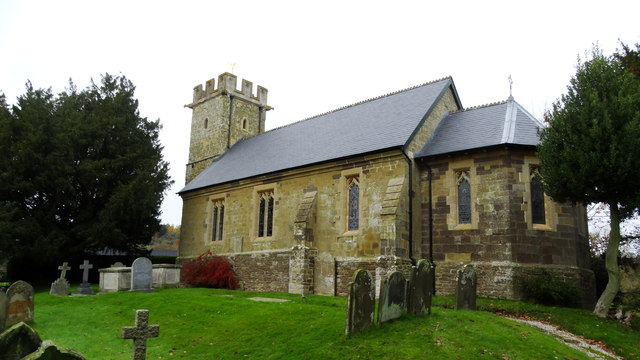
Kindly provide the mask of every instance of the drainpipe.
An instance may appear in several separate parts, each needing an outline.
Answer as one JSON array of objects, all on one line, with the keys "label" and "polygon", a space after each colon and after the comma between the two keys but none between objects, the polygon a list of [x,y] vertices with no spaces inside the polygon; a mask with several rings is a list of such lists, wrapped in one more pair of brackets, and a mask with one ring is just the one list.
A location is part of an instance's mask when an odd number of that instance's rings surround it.
[{"label": "drainpipe", "polygon": [[401,151],[405,158],[407,162],[409,171],[409,184],[408,188],[409,204],[409,258],[411,261],[412,265],[416,265],[416,261],[413,257],[413,198],[414,194],[413,187],[413,170],[412,161],[404,151],[403,148]]},{"label": "drainpipe", "polygon": [[433,203],[432,182],[432,177],[433,175],[431,166],[428,163],[427,165],[429,188],[429,249],[429,261],[433,269],[433,285],[432,294],[436,296],[436,282],[435,269],[436,265],[433,259],[433,212],[434,208]]}]

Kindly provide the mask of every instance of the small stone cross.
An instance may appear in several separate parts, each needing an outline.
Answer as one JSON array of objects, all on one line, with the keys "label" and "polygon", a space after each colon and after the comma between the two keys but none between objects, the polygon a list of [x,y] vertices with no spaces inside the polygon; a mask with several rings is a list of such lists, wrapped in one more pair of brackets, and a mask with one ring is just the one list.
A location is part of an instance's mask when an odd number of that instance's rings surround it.
[{"label": "small stone cross", "polygon": [[132,360],[144,360],[146,357],[146,346],[147,338],[155,337],[159,337],[159,325],[148,325],[149,314],[149,310],[136,310],[136,318],[134,327],[122,327],[122,337],[125,339],[134,339],[134,344],[132,356]]},{"label": "small stone cross", "polygon": [[89,260],[84,260],[84,262],[79,268],[83,270],[83,283],[88,283],[88,271],[93,268],[93,264],[89,264]]},{"label": "small stone cross", "polygon": [[68,266],[68,262],[64,262],[63,265],[59,266],[58,265],[58,270],[61,270],[60,279],[65,279],[66,275],[66,272],[69,270],[71,270],[71,267]]}]

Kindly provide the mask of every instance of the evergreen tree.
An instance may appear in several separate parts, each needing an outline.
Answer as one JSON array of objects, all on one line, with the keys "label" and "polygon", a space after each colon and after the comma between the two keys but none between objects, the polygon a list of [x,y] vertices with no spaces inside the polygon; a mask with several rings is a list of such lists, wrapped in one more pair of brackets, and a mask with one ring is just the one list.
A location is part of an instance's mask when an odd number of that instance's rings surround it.
[{"label": "evergreen tree", "polygon": [[99,85],[94,83],[80,92],[71,82],[68,89],[55,97],[49,89],[35,89],[27,82],[25,95],[19,96],[14,107],[7,106],[3,96],[0,100],[0,186],[0,256],[9,257],[27,253],[46,254],[50,256],[71,255],[107,248],[125,251],[138,251],[142,245],[147,245],[159,227],[159,210],[165,191],[170,185],[167,162],[163,160],[158,136],[161,127],[159,121],[150,121],[140,116],[133,84],[123,76],[113,76],[106,74]]},{"label": "evergreen tree", "polygon": [[596,305],[594,313],[602,317],[606,315],[613,300],[619,289],[619,273],[617,258],[620,240],[620,221],[632,215],[640,203],[640,194],[637,190],[640,183],[640,81],[630,72],[625,70],[618,58],[606,56],[595,46],[587,60],[578,63],[576,73],[572,78],[566,94],[553,104],[553,109],[544,115],[549,126],[540,132],[541,141],[538,150],[545,190],[556,202],[588,203],[601,202],[609,205],[611,230],[606,255],[606,266],[608,274],[608,284]]}]

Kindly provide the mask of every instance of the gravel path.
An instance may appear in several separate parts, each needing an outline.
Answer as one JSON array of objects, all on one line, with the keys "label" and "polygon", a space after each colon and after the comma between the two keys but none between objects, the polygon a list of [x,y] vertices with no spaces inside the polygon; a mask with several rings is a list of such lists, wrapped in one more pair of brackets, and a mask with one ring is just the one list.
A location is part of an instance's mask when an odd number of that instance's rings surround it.
[{"label": "gravel path", "polygon": [[620,360],[624,360],[623,358],[616,355],[612,352],[604,347],[597,341],[586,339],[568,332],[548,323],[529,319],[525,319],[505,316],[507,318],[528,325],[551,335],[566,345],[582,352],[594,359],[601,359],[608,360],[613,359]]}]

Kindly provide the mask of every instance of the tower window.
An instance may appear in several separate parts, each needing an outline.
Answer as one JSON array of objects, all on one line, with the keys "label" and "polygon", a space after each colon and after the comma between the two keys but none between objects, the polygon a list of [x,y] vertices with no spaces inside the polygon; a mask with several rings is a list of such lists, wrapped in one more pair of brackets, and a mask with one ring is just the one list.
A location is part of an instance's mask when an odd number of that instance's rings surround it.
[{"label": "tower window", "polygon": [[208,127],[208,122],[209,122],[208,118],[205,118],[204,124],[204,128],[207,129]]},{"label": "tower window", "polygon": [[242,130],[246,130],[247,128],[247,120],[248,119],[244,118],[242,120]]}]

